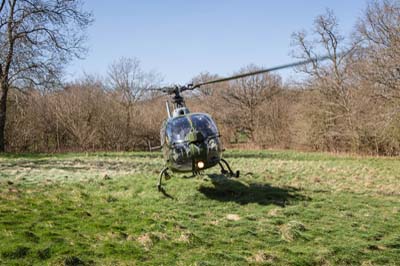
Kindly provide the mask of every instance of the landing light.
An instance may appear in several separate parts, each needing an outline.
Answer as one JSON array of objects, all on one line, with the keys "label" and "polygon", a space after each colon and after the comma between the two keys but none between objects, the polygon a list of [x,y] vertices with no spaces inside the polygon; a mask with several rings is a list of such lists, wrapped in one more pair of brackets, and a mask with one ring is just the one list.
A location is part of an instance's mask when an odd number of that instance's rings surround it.
[{"label": "landing light", "polygon": [[200,161],[197,163],[198,168],[200,169],[204,168],[205,164],[204,166],[204,162]]}]

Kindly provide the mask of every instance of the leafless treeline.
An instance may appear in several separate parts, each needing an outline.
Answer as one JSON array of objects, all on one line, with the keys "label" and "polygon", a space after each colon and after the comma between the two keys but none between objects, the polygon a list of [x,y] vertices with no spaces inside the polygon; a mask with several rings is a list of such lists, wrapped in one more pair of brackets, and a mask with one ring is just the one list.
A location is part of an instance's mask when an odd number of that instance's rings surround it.
[{"label": "leafless treeline", "polygon": [[[279,74],[267,74],[250,77],[203,88],[186,99],[191,110],[210,113],[216,119],[225,146],[290,148],[389,155],[400,155],[400,1],[387,1],[371,2],[357,24],[351,37],[341,36],[338,23],[334,14],[329,11],[315,19],[313,28],[307,31],[293,33],[293,57],[300,59],[307,59],[320,55],[329,54],[333,59],[304,66],[298,69],[306,75],[306,80],[299,84],[284,84]],[[10,90],[6,128],[6,146],[8,151],[120,150],[147,149],[149,144],[159,146],[159,130],[162,120],[166,117],[164,99],[155,95],[147,88],[160,85],[161,79],[157,73],[142,71],[138,60],[123,58],[110,65],[107,77],[86,77],[56,90],[37,90],[34,85],[23,90]],[[207,73],[194,77],[195,81],[213,79],[215,75]],[[254,71],[257,66],[249,65],[238,72]]]}]

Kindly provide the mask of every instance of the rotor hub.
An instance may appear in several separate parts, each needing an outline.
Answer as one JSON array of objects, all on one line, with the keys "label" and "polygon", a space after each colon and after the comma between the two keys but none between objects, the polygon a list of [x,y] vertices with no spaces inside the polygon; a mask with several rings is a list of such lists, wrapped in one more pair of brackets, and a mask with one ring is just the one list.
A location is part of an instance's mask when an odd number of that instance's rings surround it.
[{"label": "rotor hub", "polygon": [[186,115],[190,113],[189,109],[186,107],[179,107],[181,108],[177,108],[173,110],[172,117],[174,117]]}]

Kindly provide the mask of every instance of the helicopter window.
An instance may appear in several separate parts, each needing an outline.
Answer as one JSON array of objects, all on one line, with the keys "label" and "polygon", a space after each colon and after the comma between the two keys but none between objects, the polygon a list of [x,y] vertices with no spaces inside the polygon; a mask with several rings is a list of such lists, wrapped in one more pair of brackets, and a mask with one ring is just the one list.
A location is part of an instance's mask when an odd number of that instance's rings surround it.
[{"label": "helicopter window", "polygon": [[168,138],[170,142],[180,142],[185,141],[185,139],[186,135],[190,132],[191,128],[191,126],[187,117],[176,117],[167,123],[167,127],[166,129]]},{"label": "helicopter window", "polygon": [[216,126],[213,121],[209,116],[202,114],[194,114],[190,116],[190,118],[195,129],[199,131],[206,137],[211,136],[218,135],[218,131]]}]

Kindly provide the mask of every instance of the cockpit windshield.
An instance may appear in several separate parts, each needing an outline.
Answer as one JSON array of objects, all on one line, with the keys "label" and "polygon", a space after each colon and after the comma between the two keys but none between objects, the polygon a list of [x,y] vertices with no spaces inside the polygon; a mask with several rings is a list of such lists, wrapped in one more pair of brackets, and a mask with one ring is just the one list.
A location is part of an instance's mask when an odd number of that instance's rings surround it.
[{"label": "cockpit windshield", "polygon": [[183,142],[185,139],[186,135],[190,132],[191,128],[190,122],[186,116],[181,116],[183,117],[178,117],[174,118],[168,122],[167,126],[167,130],[166,130],[168,138],[170,142]]},{"label": "cockpit windshield", "polygon": [[192,127],[197,131],[201,132],[204,137],[214,136],[218,136],[218,131],[216,126],[213,121],[208,115],[202,114],[193,114],[186,116],[176,117],[169,121],[168,122],[166,128],[166,132],[168,139],[171,143],[178,143],[187,141],[186,135],[191,131]]},{"label": "cockpit windshield", "polygon": [[204,137],[206,137],[218,135],[218,131],[216,126],[213,121],[208,115],[202,114],[194,114],[190,116],[193,126],[197,131],[201,132]]}]

